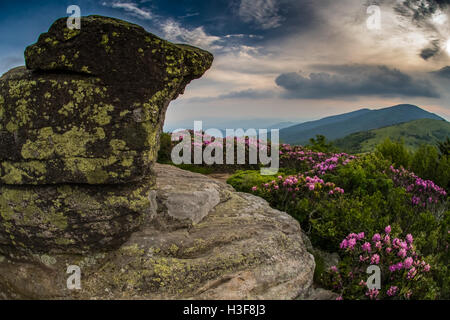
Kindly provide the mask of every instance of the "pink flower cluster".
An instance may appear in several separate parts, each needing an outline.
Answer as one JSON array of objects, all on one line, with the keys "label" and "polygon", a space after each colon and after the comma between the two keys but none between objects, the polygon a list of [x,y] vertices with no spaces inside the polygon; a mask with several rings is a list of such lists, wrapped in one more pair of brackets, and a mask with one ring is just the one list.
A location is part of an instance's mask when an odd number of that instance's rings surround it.
[{"label": "pink flower cluster", "polygon": [[314,174],[321,175],[334,170],[340,165],[347,165],[352,160],[357,157],[343,153],[325,153],[312,151],[301,146],[293,146],[286,144],[282,144],[280,147],[280,164],[282,167],[293,168],[297,169],[302,172],[306,172],[309,174]]},{"label": "pink flower cluster", "polygon": [[344,194],[345,191],[341,188],[337,187],[334,183],[329,182],[325,183],[324,180],[316,176],[306,176],[302,174],[297,175],[293,175],[285,177],[278,175],[278,179],[261,185],[260,187],[256,186],[251,187],[252,192],[268,193],[271,194],[289,195],[293,198],[297,198],[297,196],[303,195],[314,192],[324,192],[330,196]]},{"label": "pink flower cluster", "polygon": [[[351,280],[360,272],[366,268],[361,265],[378,265],[389,274],[388,280],[392,284],[386,292],[387,297],[393,297],[398,294],[400,285],[417,278],[417,274],[426,274],[431,270],[431,266],[421,259],[415,251],[413,235],[409,234],[403,239],[396,237],[391,238],[391,234],[392,230],[391,226],[387,226],[384,233],[376,233],[370,238],[367,239],[364,232],[350,234],[341,242],[340,247],[348,255],[354,258],[355,263],[360,264],[353,266]],[[380,297],[381,292],[377,290],[369,290],[364,294],[371,299],[376,299]],[[338,273],[338,268],[334,265],[330,271],[338,281],[342,281],[343,276]],[[367,277],[362,271],[361,275],[362,279],[358,278],[356,283],[363,287],[366,285],[364,281]],[[410,298],[413,292],[408,291],[406,298]],[[339,285],[336,287],[343,287],[343,285]]]},{"label": "pink flower cluster", "polygon": [[333,171],[339,164],[346,165],[352,160],[356,158],[355,156],[352,156],[345,153],[340,153],[338,154],[334,154],[330,157],[319,163],[314,166],[314,170],[320,174],[322,175],[329,171]]},{"label": "pink flower cluster", "polygon": [[398,291],[398,287],[396,286],[392,286],[388,289],[387,294],[388,296],[392,297],[396,295]]},{"label": "pink flower cluster", "polygon": [[407,170],[402,167],[398,170],[391,165],[388,172],[392,179],[396,187],[404,187],[408,193],[412,195],[411,201],[412,205],[416,206],[427,207],[438,204],[440,201],[444,201],[446,199],[447,193],[444,189],[437,185],[432,181],[423,179],[414,174],[414,173]]}]

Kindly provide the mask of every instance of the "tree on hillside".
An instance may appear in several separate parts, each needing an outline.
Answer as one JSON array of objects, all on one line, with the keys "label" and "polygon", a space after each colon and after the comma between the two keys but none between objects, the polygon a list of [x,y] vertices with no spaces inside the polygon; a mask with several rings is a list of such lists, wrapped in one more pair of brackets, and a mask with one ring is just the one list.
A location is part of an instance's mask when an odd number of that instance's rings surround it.
[{"label": "tree on hillside", "polygon": [[410,160],[410,154],[406,148],[403,140],[397,141],[398,142],[392,141],[388,138],[384,140],[384,142],[377,146],[376,151],[382,155],[386,159],[398,166],[403,166],[404,168],[408,168]]},{"label": "tree on hillside", "polygon": [[445,141],[439,142],[438,143],[438,147],[440,151],[441,155],[445,156],[449,156],[450,152],[450,139],[448,136]]},{"label": "tree on hillside", "polygon": [[324,135],[316,135],[316,138],[313,138],[309,139],[309,144],[305,146],[313,151],[320,152],[334,152],[336,149],[331,141],[329,143]]}]

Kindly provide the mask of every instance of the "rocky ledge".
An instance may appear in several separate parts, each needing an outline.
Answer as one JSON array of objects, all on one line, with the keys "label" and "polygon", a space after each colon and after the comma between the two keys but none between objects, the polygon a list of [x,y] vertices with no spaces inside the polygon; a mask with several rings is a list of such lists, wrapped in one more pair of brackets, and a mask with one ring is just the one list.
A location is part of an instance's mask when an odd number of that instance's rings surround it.
[{"label": "rocky ledge", "polygon": [[[312,255],[308,253],[303,242],[299,224],[287,214],[271,208],[264,200],[249,194],[235,192],[231,187],[219,181],[202,175],[181,170],[175,167],[166,165],[155,165],[156,189],[150,193],[152,210],[140,231],[133,233],[129,239],[116,250],[100,251],[82,255],[72,254],[39,254],[23,256],[19,254],[7,257],[0,257],[0,297],[10,299],[26,298],[39,299],[258,299],[283,299],[306,298],[310,296],[315,264]],[[68,290],[66,284],[68,276],[66,271],[69,264],[81,267],[81,290]]]}]

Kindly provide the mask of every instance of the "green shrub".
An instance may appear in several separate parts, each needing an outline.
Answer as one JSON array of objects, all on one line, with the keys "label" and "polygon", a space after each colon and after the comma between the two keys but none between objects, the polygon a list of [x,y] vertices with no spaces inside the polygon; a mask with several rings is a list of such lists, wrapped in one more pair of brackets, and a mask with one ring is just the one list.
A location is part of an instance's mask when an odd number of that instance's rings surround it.
[{"label": "green shrub", "polygon": [[402,166],[408,168],[410,160],[410,154],[406,148],[404,144],[403,140],[396,142],[392,142],[388,137],[385,141],[376,147],[376,151],[384,157],[384,159],[389,160],[393,164],[397,166]]},{"label": "green shrub", "polygon": [[335,172],[324,176],[325,180],[331,181],[343,188],[348,193],[359,196],[372,194],[376,192],[380,192],[384,195],[387,195],[394,184],[390,177],[385,173],[389,166],[389,161],[383,159],[372,154],[368,154],[360,157],[358,160],[350,162],[348,165],[340,168]]},{"label": "green shrub", "polygon": [[234,187],[237,191],[242,192],[251,192],[253,186],[260,185],[276,180],[278,175],[274,176],[262,176],[259,170],[239,170],[227,180],[227,183]]},{"label": "green shrub", "polygon": [[334,146],[332,142],[327,141],[326,137],[322,135],[316,135],[316,138],[313,138],[309,139],[309,144],[305,146],[307,148],[313,151],[320,152],[336,152],[337,148],[335,147]]},{"label": "green shrub", "polygon": [[433,146],[429,145],[421,145],[412,157],[409,169],[422,178],[432,180],[436,182],[436,177],[438,177],[439,158],[439,154],[437,148]]}]

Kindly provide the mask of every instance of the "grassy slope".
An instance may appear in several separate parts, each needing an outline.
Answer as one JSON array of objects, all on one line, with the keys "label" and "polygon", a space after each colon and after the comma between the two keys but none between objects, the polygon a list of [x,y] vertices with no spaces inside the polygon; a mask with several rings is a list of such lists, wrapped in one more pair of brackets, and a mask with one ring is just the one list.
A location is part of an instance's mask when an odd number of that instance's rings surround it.
[{"label": "grassy slope", "polygon": [[437,141],[442,141],[448,136],[450,136],[450,123],[442,120],[425,119],[421,119],[373,130],[355,133],[334,141],[335,145],[341,149],[347,152],[357,153],[373,151],[376,145],[382,142],[387,138],[395,141],[403,139],[407,148],[413,150],[417,148],[422,144],[429,144],[436,145]]}]

